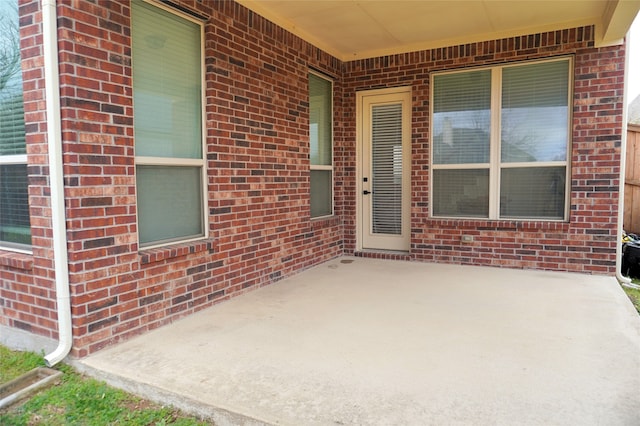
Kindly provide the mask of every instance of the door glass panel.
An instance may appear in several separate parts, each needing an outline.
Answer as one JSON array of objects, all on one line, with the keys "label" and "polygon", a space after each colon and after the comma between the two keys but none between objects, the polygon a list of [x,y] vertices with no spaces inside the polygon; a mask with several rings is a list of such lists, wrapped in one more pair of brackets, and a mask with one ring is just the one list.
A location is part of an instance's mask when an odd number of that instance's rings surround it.
[{"label": "door glass panel", "polygon": [[377,234],[400,235],[402,230],[402,104],[396,104],[388,105],[372,106],[372,146],[371,150],[372,160],[372,231]]}]

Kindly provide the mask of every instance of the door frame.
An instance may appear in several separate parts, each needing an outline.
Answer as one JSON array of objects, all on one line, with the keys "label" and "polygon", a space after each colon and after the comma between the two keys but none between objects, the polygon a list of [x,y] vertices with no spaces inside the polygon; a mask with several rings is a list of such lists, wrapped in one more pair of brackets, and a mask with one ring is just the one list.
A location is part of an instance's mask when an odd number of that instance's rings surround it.
[{"label": "door frame", "polygon": [[[356,232],[356,251],[368,250],[364,247],[363,188],[363,175],[364,145],[363,136],[364,116],[363,111],[365,98],[380,96],[395,95],[399,97],[404,97],[403,101],[408,101],[408,111],[403,111],[403,126],[406,142],[403,138],[403,176],[402,180],[403,186],[403,210],[402,214],[403,234],[406,232],[407,243],[406,252],[410,252],[411,234],[411,156],[412,86],[402,86],[390,88],[366,90],[356,92],[356,191],[355,195],[356,203],[356,218],[355,222]],[[389,251],[399,251],[390,247]],[[375,248],[371,250],[385,250],[383,249]]]}]

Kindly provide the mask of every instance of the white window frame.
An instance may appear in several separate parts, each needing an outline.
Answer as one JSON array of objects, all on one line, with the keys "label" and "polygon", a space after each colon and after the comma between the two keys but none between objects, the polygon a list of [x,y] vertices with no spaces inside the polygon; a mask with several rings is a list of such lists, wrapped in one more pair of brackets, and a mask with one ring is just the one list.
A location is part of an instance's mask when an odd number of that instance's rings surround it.
[{"label": "white window frame", "polygon": [[[22,154],[0,155],[0,166],[17,165],[24,165],[28,167],[28,162],[27,153]],[[27,244],[15,243],[0,240],[0,250],[8,251],[26,254],[32,254],[32,244]],[[19,14],[18,7],[19,6],[17,0],[14,5],[18,13],[15,23],[18,27]],[[19,90],[23,93],[24,92],[23,87]],[[22,78],[20,80],[23,84]],[[24,106],[24,99],[23,104]]]},{"label": "white window frame", "polygon": [[[433,202],[429,203],[429,216],[436,219],[449,219],[458,220],[462,219],[483,220],[528,221],[553,222],[565,222],[569,220],[571,179],[570,166],[572,139],[573,82],[574,68],[573,57],[564,56],[558,58],[510,63],[493,66],[466,68],[461,70],[437,72],[432,74],[430,80],[430,103],[431,107],[429,123],[433,123],[433,111],[435,87],[434,83],[436,76],[470,72],[487,69],[491,71],[491,100],[490,163],[448,164],[434,164],[434,145],[430,144],[430,194],[434,195],[433,178],[434,170],[489,169],[489,212],[488,217],[478,216],[461,216],[433,215]],[[502,90],[502,70],[506,68],[531,65],[547,62],[565,61],[569,62],[568,73],[567,103],[568,107],[567,118],[568,122],[567,133],[566,160],[561,161],[501,163],[501,124]],[[526,218],[500,217],[500,178],[502,169],[515,168],[553,167],[565,167],[565,193],[564,214],[562,218],[546,218],[536,217]],[[434,126],[430,125],[430,141],[434,140]]]},{"label": "white window frame", "polygon": [[[26,254],[32,254],[31,245],[12,243],[8,241],[4,241],[0,240],[0,250],[2,250]],[[28,165],[27,154],[16,154],[14,155],[10,155],[0,156],[0,166],[11,165]]]},{"label": "white window frame", "polygon": [[[309,69],[309,74],[329,82],[330,86],[330,114],[329,119],[331,123],[330,135],[331,153],[331,165],[312,165],[310,159],[310,171],[331,171],[331,186],[330,190],[331,208],[331,213],[326,215],[316,216],[311,216],[312,220],[322,219],[334,216],[335,212],[334,189],[335,182],[334,165],[334,110],[333,106],[334,102],[334,81],[327,76]],[[311,103],[311,98],[309,95],[309,108]],[[311,148],[309,143],[309,149]],[[311,193],[310,198],[311,200]]]},{"label": "white window frame", "polygon": [[[196,24],[200,27],[200,44],[201,108],[201,159],[170,157],[135,156],[134,161],[135,166],[166,166],[177,167],[182,166],[195,167],[199,167],[201,179],[201,198],[202,202],[201,223],[203,231],[203,235],[181,239],[174,239],[167,241],[161,241],[140,246],[141,249],[145,250],[207,239],[209,237],[208,214],[208,190],[207,186],[208,180],[207,174],[206,147],[206,77],[205,54],[205,39],[204,22],[198,19],[193,16],[159,2],[151,0],[141,0],[146,3],[164,10],[172,14]],[[137,222],[140,223],[139,209],[136,209]],[[137,237],[140,242],[139,226],[137,226],[138,233]],[[133,110],[135,115],[135,104]],[[133,68],[136,63],[132,63]]]}]

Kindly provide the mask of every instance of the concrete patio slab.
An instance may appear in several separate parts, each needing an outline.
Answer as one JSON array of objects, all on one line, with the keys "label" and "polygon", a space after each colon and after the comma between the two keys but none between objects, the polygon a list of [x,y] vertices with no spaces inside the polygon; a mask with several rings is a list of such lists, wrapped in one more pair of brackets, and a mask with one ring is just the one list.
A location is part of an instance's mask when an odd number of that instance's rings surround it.
[{"label": "concrete patio slab", "polygon": [[156,398],[215,420],[217,424],[363,425],[640,425],[640,318],[613,277],[406,262],[342,257],[206,310],[175,323],[100,352],[76,363],[83,371],[145,396]]}]

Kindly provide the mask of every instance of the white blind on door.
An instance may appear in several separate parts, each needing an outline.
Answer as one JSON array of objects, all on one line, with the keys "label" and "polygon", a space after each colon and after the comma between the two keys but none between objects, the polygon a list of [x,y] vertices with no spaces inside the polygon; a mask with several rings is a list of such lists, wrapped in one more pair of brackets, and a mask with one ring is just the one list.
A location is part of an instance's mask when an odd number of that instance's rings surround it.
[{"label": "white blind on door", "polygon": [[402,104],[397,104],[373,106],[372,111],[372,226],[373,233],[379,234],[400,235],[402,231],[402,139]]}]

